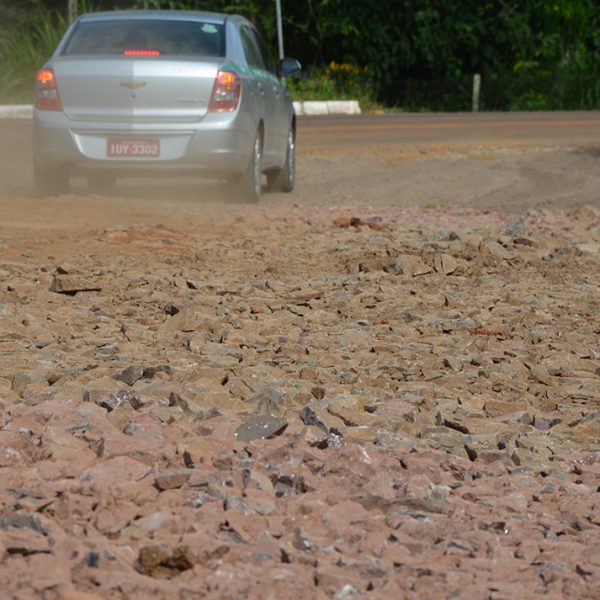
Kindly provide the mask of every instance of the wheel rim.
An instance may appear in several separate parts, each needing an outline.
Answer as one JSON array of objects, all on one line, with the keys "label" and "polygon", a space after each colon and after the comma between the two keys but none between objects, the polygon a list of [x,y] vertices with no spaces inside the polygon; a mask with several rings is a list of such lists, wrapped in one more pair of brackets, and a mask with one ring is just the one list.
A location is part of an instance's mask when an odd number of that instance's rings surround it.
[{"label": "wheel rim", "polygon": [[254,185],[254,191],[257,198],[260,196],[262,189],[262,184],[261,180],[262,174],[261,157],[261,144],[260,139],[257,135],[254,146],[254,167],[253,171]]},{"label": "wheel rim", "polygon": [[287,166],[288,176],[288,184],[290,188],[294,181],[295,175],[295,138],[294,133],[291,129],[288,135],[288,162]]}]

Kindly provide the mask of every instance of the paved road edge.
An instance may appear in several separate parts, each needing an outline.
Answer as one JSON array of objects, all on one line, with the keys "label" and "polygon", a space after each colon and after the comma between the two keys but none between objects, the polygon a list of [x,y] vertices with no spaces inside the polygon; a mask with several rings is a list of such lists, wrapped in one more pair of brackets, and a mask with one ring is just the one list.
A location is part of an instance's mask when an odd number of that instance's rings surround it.
[{"label": "paved road edge", "polygon": [[[361,109],[358,101],[353,100],[347,101],[313,101],[293,102],[297,115],[318,115],[351,114],[361,114]],[[0,105],[0,119],[17,119],[21,118],[25,119],[32,118],[33,110],[31,105]]]}]

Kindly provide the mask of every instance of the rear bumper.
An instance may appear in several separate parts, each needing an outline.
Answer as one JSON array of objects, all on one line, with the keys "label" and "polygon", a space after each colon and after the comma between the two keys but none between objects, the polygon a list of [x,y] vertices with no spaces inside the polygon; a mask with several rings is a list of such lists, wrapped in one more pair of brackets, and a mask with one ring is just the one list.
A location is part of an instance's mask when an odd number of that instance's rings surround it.
[{"label": "rear bumper", "polygon": [[[109,172],[122,176],[200,175],[208,178],[243,172],[247,166],[256,130],[256,126],[246,113],[227,114],[209,113],[200,122],[186,123],[84,123],[70,121],[63,113],[34,110],[34,150],[36,163],[44,168],[63,169],[74,176],[97,172]],[[114,139],[161,140],[161,155],[155,158],[107,157],[106,147],[108,138]]]}]

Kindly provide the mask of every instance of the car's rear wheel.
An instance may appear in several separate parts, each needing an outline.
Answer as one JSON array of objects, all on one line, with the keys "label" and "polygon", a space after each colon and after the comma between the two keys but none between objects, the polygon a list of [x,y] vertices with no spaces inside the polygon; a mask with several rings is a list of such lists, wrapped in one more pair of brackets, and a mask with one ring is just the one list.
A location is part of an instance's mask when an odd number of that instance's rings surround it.
[{"label": "car's rear wheel", "polygon": [[288,193],[293,190],[295,182],[295,165],[296,155],[295,132],[292,127],[288,134],[286,156],[283,168],[267,173],[267,178],[270,191]]},{"label": "car's rear wheel", "polygon": [[87,179],[88,191],[93,194],[104,195],[110,195],[115,192],[116,184],[116,177],[111,174],[90,174]]},{"label": "car's rear wheel", "polygon": [[242,201],[249,203],[256,203],[260,199],[262,192],[262,138],[259,130],[256,135],[253,145],[251,158],[246,170],[237,181],[238,195]]},{"label": "car's rear wheel", "polygon": [[43,167],[36,161],[34,161],[33,172],[34,170],[34,182],[35,192],[38,197],[57,196],[68,193],[69,189],[70,179],[68,174],[64,169]]}]

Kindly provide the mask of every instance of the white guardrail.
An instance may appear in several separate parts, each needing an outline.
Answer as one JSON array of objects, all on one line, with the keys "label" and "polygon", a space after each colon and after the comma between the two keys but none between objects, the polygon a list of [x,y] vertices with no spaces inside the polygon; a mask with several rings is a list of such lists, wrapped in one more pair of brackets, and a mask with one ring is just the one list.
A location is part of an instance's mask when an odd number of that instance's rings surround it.
[{"label": "white guardrail", "polygon": [[[293,102],[297,115],[330,115],[341,114],[350,115],[361,114],[361,109],[358,101],[354,100],[347,101],[311,101]],[[33,110],[31,105],[0,105],[0,119],[17,119],[21,118],[25,119],[32,118]]]}]

